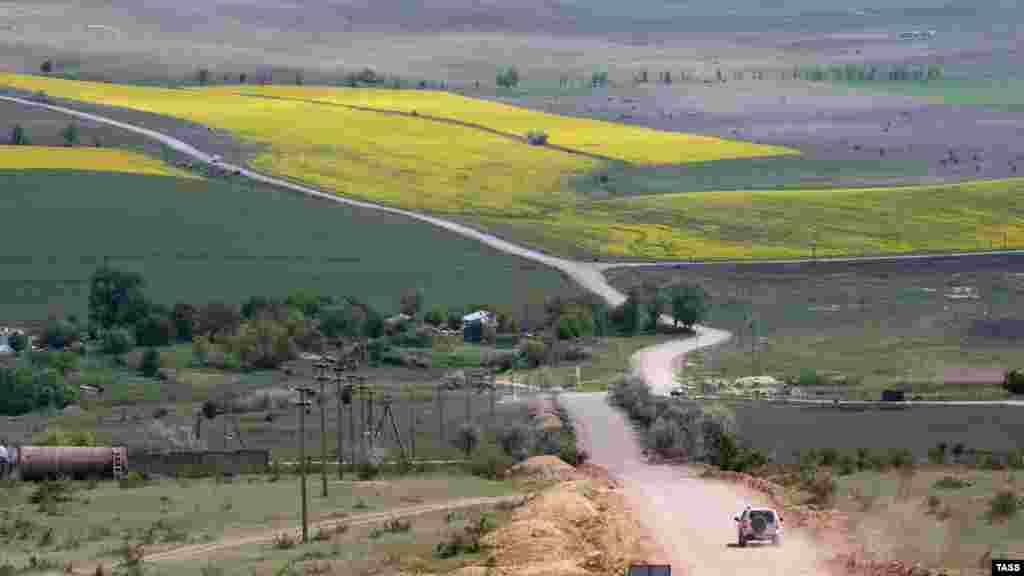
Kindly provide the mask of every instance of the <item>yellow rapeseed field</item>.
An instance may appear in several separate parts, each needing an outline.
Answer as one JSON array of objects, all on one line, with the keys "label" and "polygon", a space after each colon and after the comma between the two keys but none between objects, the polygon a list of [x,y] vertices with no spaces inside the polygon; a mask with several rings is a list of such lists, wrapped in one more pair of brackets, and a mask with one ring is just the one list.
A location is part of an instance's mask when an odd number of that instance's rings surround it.
[{"label": "yellow rapeseed field", "polygon": [[8,146],[4,145],[0,147],[0,170],[21,170],[42,169],[132,173],[148,175],[159,175],[198,179],[198,177],[188,172],[167,165],[155,159],[142,154],[124,150],[88,147]]},{"label": "yellow rapeseed field", "polygon": [[42,90],[53,96],[135,109],[177,117],[231,132],[242,138],[267,146],[251,163],[255,168],[296,179],[346,195],[408,208],[454,214],[498,214],[514,217],[542,214],[573,200],[574,195],[565,184],[566,177],[594,168],[595,161],[558,151],[513,143],[501,136],[459,126],[397,116],[389,116],[306,103],[239,96],[226,91],[169,89],[83,82],[24,75],[0,74],[0,84],[33,91]]},{"label": "yellow rapeseed field", "polygon": [[454,119],[521,136],[532,130],[542,130],[548,134],[550,143],[585,152],[643,165],[662,165],[725,159],[790,155],[800,154],[796,149],[675,132],[670,132],[591,119],[556,115],[440,91],[302,86],[221,86],[213,88],[203,88],[203,92],[232,93],[249,93],[267,96],[302,99],[404,112],[416,112],[423,115]]}]

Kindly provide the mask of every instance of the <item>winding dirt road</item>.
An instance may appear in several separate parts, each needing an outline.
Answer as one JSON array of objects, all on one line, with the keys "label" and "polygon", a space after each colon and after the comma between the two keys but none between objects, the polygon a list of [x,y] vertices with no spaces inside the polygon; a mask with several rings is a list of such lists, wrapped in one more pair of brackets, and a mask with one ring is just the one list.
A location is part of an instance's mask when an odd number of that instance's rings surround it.
[{"label": "winding dirt road", "polygon": [[[565,394],[565,403],[580,426],[583,438],[594,461],[625,481],[626,491],[636,509],[644,511],[641,521],[653,532],[672,561],[675,574],[736,576],[745,574],[793,576],[822,573],[814,568],[819,551],[799,533],[788,533],[782,549],[753,546],[741,549],[729,545],[735,541],[735,528],[732,518],[745,504],[759,501],[759,496],[738,487],[697,477],[694,469],[651,465],[644,460],[633,432],[624,418],[607,404],[604,394]],[[409,211],[346,198],[255,172],[244,167],[224,164],[224,167],[254,180],[334,202],[378,210],[409,217],[476,240],[501,251],[535,261],[563,272],[615,307],[626,298],[605,280],[603,270],[619,265],[577,262],[553,256],[521,246],[461,224]],[[671,342],[641,350],[632,360],[634,370],[644,377],[655,393],[665,394],[673,384],[673,369],[681,356],[697,348],[720,343],[732,337],[728,332],[697,326],[697,337]],[[89,113],[14,97],[0,96],[1,100],[49,110],[113,126],[147,136],[193,158],[209,163],[214,158],[182,141],[158,132]],[[179,558],[182,554],[205,553],[229,543],[217,543],[166,554]],[[154,555],[153,560],[168,556]]]}]

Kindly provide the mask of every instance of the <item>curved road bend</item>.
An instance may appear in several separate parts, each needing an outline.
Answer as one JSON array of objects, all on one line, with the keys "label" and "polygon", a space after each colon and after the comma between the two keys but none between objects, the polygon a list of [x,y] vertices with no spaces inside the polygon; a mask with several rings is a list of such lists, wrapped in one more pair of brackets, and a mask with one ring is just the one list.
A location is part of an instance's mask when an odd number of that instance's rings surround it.
[{"label": "curved road bend", "polygon": [[[733,516],[745,503],[761,501],[761,497],[738,486],[697,478],[693,469],[650,465],[641,456],[639,446],[628,422],[605,402],[605,394],[564,394],[568,410],[580,424],[582,437],[594,461],[623,478],[627,494],[633,506],[645,514],[640,518],[657,537],[679,574],[737,576],[745,574],[792,576],[816,574],[815,563],[818,550],[799,534],[788,534],[783,549],[754,546],[741,549],[730,546],[735,540]],[[334,202],[403,215],[479,241],[496,249],[541,263],[564,272],[585,288],[600,296],[614,307],[622,303],[626,297],[607,282],[602,271],[617,265],[578,262],[545,254],[507,241],[464,225],[410,211],[349,199],[255,172],[241,166],[223,165],[252,179]],[[727,331],[697,326],[698,337],[674,341],[640,350],[632,360],[633,368],[646,378],[656,393],[665,393],[673,384],[673,365],[680,356],[699,347],[720,343],[732,337]],[[97,115],[9,96],[0,96],[1,100],[49,110],[113,126],[147,136],[197,160],[210,163],[213,157],[184,142],[161,133]],[[662,316],[662,322],[671,322],[667,316]]]}]

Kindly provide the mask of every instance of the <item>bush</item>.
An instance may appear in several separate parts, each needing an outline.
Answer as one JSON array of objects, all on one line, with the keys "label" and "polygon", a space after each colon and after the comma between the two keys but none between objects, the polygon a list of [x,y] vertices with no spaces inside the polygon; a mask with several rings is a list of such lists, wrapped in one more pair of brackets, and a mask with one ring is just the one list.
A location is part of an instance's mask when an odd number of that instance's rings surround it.
[{"label": "bush", "polygon": [[19,353],[28,348],[28,336],[22,332],[14,332],[9,338],[9,345],[15,353]]},{"label": "bush", "polygon": [[469,470],[472,475],[494,480],[503,478],[509,469],[514,463],[513,457],[498,448],[497,446],[489,444],[476,451],[469,464]]},{"label": "bush", "polygon": [[494,343],[495,347],[504,349],[509,348],[515,348],[519,342],[519,334],[498,334],[495,339]]},{"label": "bush", "polygon": [[428,311],[424,316],[424,322],[435,327],[440,327],[445,323],[447,312],[443,306],[435,306]]},{"label": "bush", "polygon": [[124,329],[113,329],[105,332],[102,339],[101,348],[103,353],[114,355],[120,355],[129,352],[134,346],[134,339],[133,334]]},{"label": "bush", "polygon": [[832,505],[837,487],[837,484],[831,474],[823,472],[818,472],[806,483],[805,488],[811,495],[809,503],[822,507],[827,507]]},{"label": "bush", "polygon": [[520,460],[526,457],[530,450],[532,435],[531,428],[524,424],[518,423],[504,427],[497,432],[497,438],[498,444],[506,454],[515,459]]},{"label": "bush", "polygon": [[172,317],[156,314],[151,314],[139,320],[135,325],[135,340],[137,345],[150,347],[161,346],[166,346],[176,341],[177,337],[175,322]]},{"label": "bush", "polygon": [[533,339],[529,339],[521,344],[521,353],[530,368],[535,368],[543,364],[546,360],[548,352],[548,346],[542,341]]},{"label": "bush", "polygon": [[1020,507],[1020,503],[1018,498],[1014,492],[1005,490],[996,494],[989,502],[989,517],[994,521],[999,520],[1008,519],[1016,515]]},{"label": "bush", "polygon": [[836,467],[839,475],[843,475],[843,476],[852,474],[857,471],[858,467],[857,461],[852,455],[846,454],[842,454],[836,462]]},{"label": "bush", "polygon": [[498,72],[496,79],[496,84],[500,87],[510,88],[517,86],[520,80],[518,71],[514,66]]},{"label": "bush", "polygon": [[933,487],[937,489],[948,490],[962,489],[971,485],[970,481],[952,476],[944,476],[933,484]]},{"label": "bush", "polygon": [[82,430],[77,430],[67,431],[61,428],[48,429],[43,439],[36,441],[37,445],[44,446],[85,447],[93,447],[97,446],[97,441],[94,435],[90,432]]},{"label": "bush", "polygon": [[147,485],[150,479],[146,474],[136,471],[132,471],[119,481],[119,487],[123,489],[129,489],[141,487]]},{"label": "bush", "polygon": [[831,467],[835,466],[839,458],[839,452],[833,448],[824,448],[819,453],[819,460],[821,465]]},{"label": "bush", "polygon": [[902,468],[912,466],[914,462],[913,456],[909,450],[892,448],[888,453],[888,464],[894,468]]},{"label": "bush", "polygon": [[78,388],[67,383],[63,376],[57,370],[49,369],[39,371],[24,367],[8,368],[0,367],[0,414],[14,416],[24,414],[40,408],[52,407],[61,409],[76,401],[79,395]]},{"label": "bush", "polygon": [[147,348],[146,352],[144,353],[140,367],[140,371],[143,376],[152,378],[157,376],[160,368],[160,357],[158,351],[154,348]]},{"label": "bush", "polygon": [[929,462],[939,465],[946,463],[947,445],[944,443],[940,443],[935,447],[928,450],[928,458]]},{"label": "bush", "polygon": [[543,145],[547,143],[548,139],[548,135],[545,131],[539,130],[532,130],[527,132],[526,138],[529,144],[534,145]]},{"label": "bush", "polygon": [[456,436],[456,444],[467,456],[473,452],[479,443],[481,435],[479,428],[470,423],[463,423],[458,428]]},{"label": "bush", "polygon": [[570,434],[562,437],[559,449],[558,456],[564,461],[573,466],[579,466],[585,463],[589,457],[588,453],[583,449],[579,447],[575,436]]},{"label": "bush", "polygon": [[1009,370],[1004,377],[1003,387],[1009,392],[1016,395],[1024,394],[1024,372],[1017,370]]},{"label": "bush", "polygon": [[51,320],[46,326],[41,337],[42,342],[50,349],[61,350],[69,346],[74,342],[79,340],[78,328],[66,320]]},{"label": "bush", "polygon": [[243,366],[265,369],[277,368],[283,363],[298,357],[298,350],[292,336],[297,332],[297,327],[284,322],[262,317],[244,323],[239,328],[237,334],[225,338],[224,345],[226,353],[236,356]]},{"label": "bush", "polygon": [[358,464],[356,468],[357,477],[361,480],[371,480],[379,476],[380,472],[380,468],[374,462],[364,461]]}]

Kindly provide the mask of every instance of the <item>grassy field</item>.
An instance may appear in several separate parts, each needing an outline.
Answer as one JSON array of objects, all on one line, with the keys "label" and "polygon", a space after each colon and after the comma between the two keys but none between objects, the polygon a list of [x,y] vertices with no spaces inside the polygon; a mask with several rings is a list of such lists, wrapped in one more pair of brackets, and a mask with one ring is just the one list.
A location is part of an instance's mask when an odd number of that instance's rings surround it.
[{"label": "grassy field", "polygon": [[0,146],[0,171],[7,172],[18,170],[88,171],[102,173],[119,173],[161,176],[172,176],[180,178],[199,179],[199,177],[189,172],[168,166],[152,158],[142,154],[125,150],[91,147],[14,146]]},{"label": "grassy field", "polygon": [[384,311],[394,309],[403,290],[417,285],[424,291],[425,305],[467,305],[481,300],[505,305],[519,313],[526,304],[541,305],[547,296],[577,294],[579,289],[556,272],[496,252],[471,241],[404,218],[327,203],[241,181],[199,180],[151,176],[32,170],[0,172],[0,206],[5,214],[18,214],[4,222],[7,237],[28,239],[34,250],[26,255],[22,242],[6,242],[0,249],[4,272],[0,284],[0,319],[7,321],[39,321],[51,313],[85,315],[89,276],[106,256],[111,264],[144,273],[150,297],[167,304],[182,301],[198,304],[218,299],[239,302],[251,295],[283,296],[300,287],[363,298]]},{"label": "grassy field", "polygon": [[725,159],[690,163],[685,166],[671,167],[632,166],[613,162],[606,163],[586,175],[574,179],[573,184],[577,192],[589,198],[600,199],[686,192],[711,192],[731,190],[818,189],[846,179],[885,181],[898,178],[923,177],[928,173],[928,164],[893,160],[842,160],[816,159],[801,155],[764,158]]},{"label": "grassy field", "polygon": [[[982,557],[988,553],[994,558],[1016,558],[1024,554],[1020,535],[1024,529],[1024,517],[1019,513],[1007,519],[992,519],[988,517],[990,499],[999,491],[1010,490],[1020,497],[1024,489],[1019,472],[962,469],[957,466],[928,466],[908,476],[896,471],[882,472],[864,471],[838,478],[837,507],[852,517],[857,538],[879,557],[921,563],[927,567],[959,570],[961,574],[988,574],[990,564]],[[936,488],[936,483],[947,476],[967,481],[969,485],[957,488]]]},{"label": "grassy field", "polygon": [[[804,369],[846,375],[858,383],[851,393],[877,399],[882,388],[902,383],[924,397],[1002,397],[1006,394],[996,384],[946,385],[944,375],[947,369],[962,368],[1008,369],[1018,365],[1020,334],[1015,328],[998,337],[987,327],[1010,326],[1019,315],[1017,305],[1024,291],[1020,274],[1024,272],[1024,260],[1017,257],[987,257],[981,258],[882,263],[729,266],[715,265],[679,270],[611,270],[609,280],[621,291],[648,281],[665,286],[680,282],[697,282],[712,294],[712,308],[707,323],[733,332],[735,338],[706,356],[711,369],[723,376],[733,378],[759,373],[796,378]],[[952,287],[974,287],[978,300],[950,298]],[[756,319],[753,335],[748,318]]]},{"label": "grassy field", "polygon": [[[300,524],[297,477],[288,473],[276,479],[270,476],[241,476],[229,482],[210,479],[178,480],[154,480],[140,487],[122,488],[116,482],[74,483],[69,501],[52,505],[42,514],[29,498],[38,485],[11,483],[0,488],[0,524],[10,537],[1,562],[17,566],[28,565],[31,554],[50,561],[59,568],[70,562],[78,566],[90,566],[98,560],[113,560],[122,541],[148,543],[147,551],[196,543],[208,542],[276,530],[291,533]],[[516,492],[517,485],[455,474],[430,474],[388,478],[376,483],[332,482],[324,499],[315,480],[309,480],[310,522],[451,500],[456,493],[458,498],[508,495]],[[319,548],[331,549],[331,540],[311,547],[300,545],[291,550],[274,550],[271,544],[255,544],[187,562],[149,563],[146,573],[196,574],[209,563],[231,573],[249,573],[254,566],[274,564],[274,568]],[[388,549],[420,535],[428,526],[433,536],[426,549],[416,551],[429,559],[432,546],[444,536],[445,529],[457,528],[480,512],[459,511],[446,523],[443,512],[438,519],[411,518],[418,531],[407,534],[386,534],[382,539],[368,536],[372,526],[336,536],[333,541],[361,547],[363,554],[343,554],[339,559],[358,564],[369,559],[380,564]]]},{"label": "grassy field", "polygon": [[841,82],[840,85],[867,92],[883,92],[918,97],[925,100],[944,104],[982,106],[1014,112],[1024,111],[1022,100],[1024,93],[1024,80],[1007,78],[990,80],[974,79],[944,78],[920,82],[894,82],[882,81],[860,82]]}]

